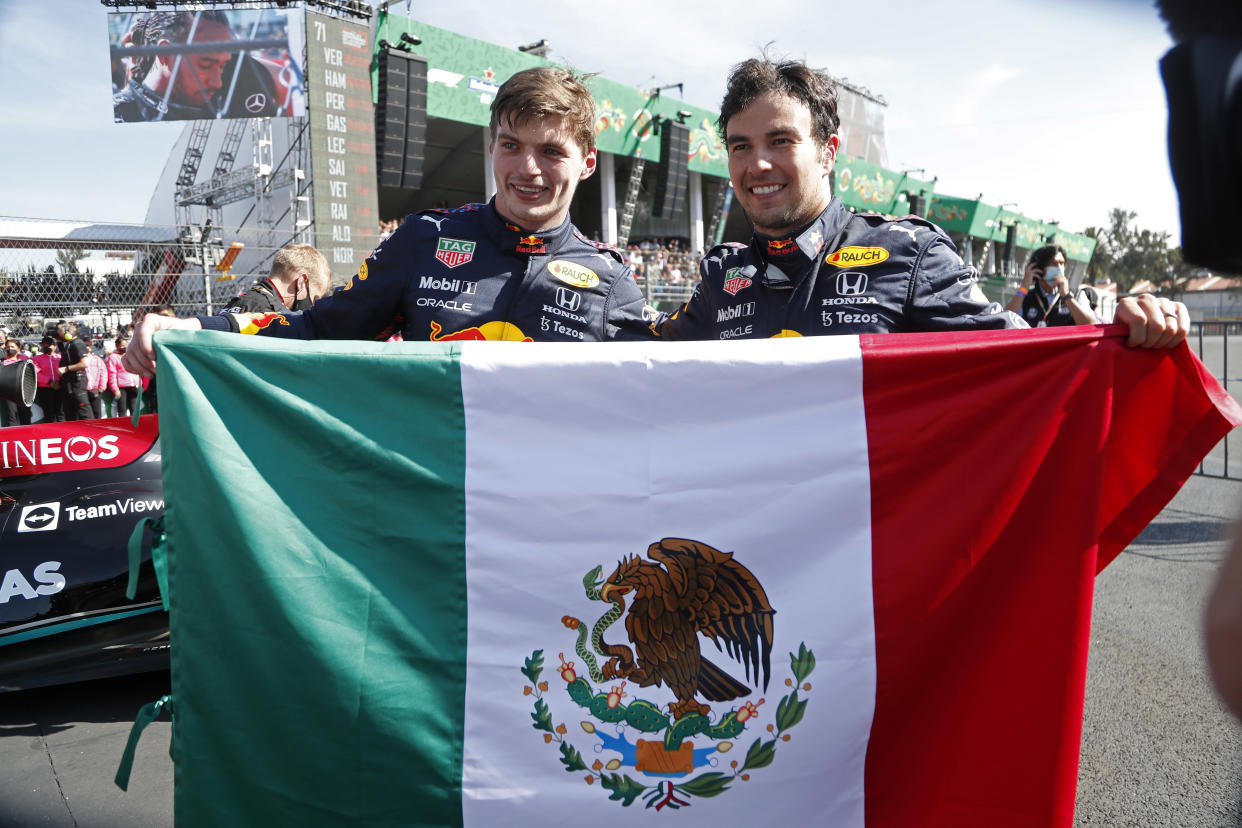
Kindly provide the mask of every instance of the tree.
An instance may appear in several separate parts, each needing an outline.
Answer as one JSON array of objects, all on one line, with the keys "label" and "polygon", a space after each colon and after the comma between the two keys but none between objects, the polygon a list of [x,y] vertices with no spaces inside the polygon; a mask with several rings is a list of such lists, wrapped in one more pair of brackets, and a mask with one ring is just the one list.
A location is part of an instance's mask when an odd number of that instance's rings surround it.
[{"label": "tree", "polygon": [[1089,227],[1084,234],[1097,239],[1097,246],[1088,269],[1089,276],[1094,280],[1110,280],[1117,283],[1119,294],[1125,295],[1139,281],[1148,281],[1157,286],[1160,293],[1177,296],[1183,292],[1187,281],[1203,273],[1202,269],[1186,263],[1181,257],[1181,248],[1169,249],[1169,233],[1140,229],[1134,223],[1138,213],[1115,207],[1110,213],[1108,226],[1104,228]]}]

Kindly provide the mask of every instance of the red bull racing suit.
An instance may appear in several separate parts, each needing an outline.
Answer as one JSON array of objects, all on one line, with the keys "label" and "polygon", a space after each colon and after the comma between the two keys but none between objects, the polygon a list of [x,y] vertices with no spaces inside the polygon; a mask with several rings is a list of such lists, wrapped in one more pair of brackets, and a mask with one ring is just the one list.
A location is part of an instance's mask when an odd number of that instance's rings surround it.
[{"label": "red bull racing suit", "polygon": [[429,210],[411,216],[372,252],[350,282],[305,311],[267,314],[258,318],[229,314],[198,318],[205,328],[304,339],[386,339],[398,331],[404,340],[508,339],[530,341],[594,341],[650,338],[653,334],[644,315],[645,299],[617,249],[585,239],[568,220],[557,229],[534,234],[510,223],[490,204],[470,204],[451,210]]},{"label": "red bull racing suit", "polygon": [[934,224],[914,217],[892,220],[873,214],[852,214],[834,197],[823,213],[808,226],[787,238],[773,239],[756,234],[750,245],[724,244],[711,249],[700,265],[701,279],[687,304],[659,326],[660,335],[667,339],[719,339],[1010,328],[1027,327],[1020,318],[986,299],[978,285],[978,272],[961,260],[947,235]]}]

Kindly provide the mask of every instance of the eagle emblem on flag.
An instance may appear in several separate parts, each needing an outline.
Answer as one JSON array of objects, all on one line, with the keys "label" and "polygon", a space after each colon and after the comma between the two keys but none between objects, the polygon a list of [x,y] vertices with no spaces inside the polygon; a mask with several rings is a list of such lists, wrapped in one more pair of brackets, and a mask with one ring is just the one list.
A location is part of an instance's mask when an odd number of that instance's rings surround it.
[{"label": "eagle emblem on flag", "polygon": [[[759,717],[765,698],[752,699],[769,686],[775,611],[757,577],[730,553],[692,539],[666,538],[649,546],[646,559],[635,555],[621,560],[608,578],[600,579],[604,567],[596,565],[582,580],[586,599],[609,605],[592,625],[567,614],[561,624],[576,633],[573,651],[582,664],[583,676],[562,650],[556,670],[572,703],[585,710],[581,730],[598,741],[587,749],[601,756],[589,768],[564,723],[555,724],[544,694],[550,692],[548,681],[541,681],[544,650],[535,650],[520,670],[530,682],[523,691],[536,697],[531,719],[548,744],[557,743],[566,772],[584,772],[587,784],[598,782],[626,807],[640,796],[654,809],[687,807],[691,797],[715,797],[773,761],[779,743],[790,739],[789,731],[803,718],[811,685],[805,681],[815,667],[814,655],[802,644],[790,657],[791,676],[784,683],[793,690],[778,702],[767,736],[754,739],[746,754],[722,769],[723,758]],[[741,666],[744,682],[702,656],[700,635]],[[604,639],[623,616],[628,645]],[[665,687],[673,699],[657,699],[655,688]]]}]

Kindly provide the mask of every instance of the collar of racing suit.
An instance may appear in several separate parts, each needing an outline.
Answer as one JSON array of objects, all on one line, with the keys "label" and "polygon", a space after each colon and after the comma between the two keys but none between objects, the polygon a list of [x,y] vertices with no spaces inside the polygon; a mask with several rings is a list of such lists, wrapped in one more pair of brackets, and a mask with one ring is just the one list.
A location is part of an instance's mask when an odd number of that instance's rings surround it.
[{"label": "collar of racing suit", "polygon": [[144,84],[131,79],[128,83],[128,88],[133,99],[137,101],[146,109],[145,120],[152,120],[151,115],[162,112],[161,120],[193,120],[217,117],[215,113],[204,107],[190,107],[178,104],[170,100],[166,105],[163,96]]},{"label": "collar of racing suit", "polygon": [[833,197],[825,210],[809,223],[788,236],[776,238],[757,233],[753,235],[752,246],[766,266],[759,276],[761,282],[772,287],[790,287],[798,282],[811,268],[825,248],[836,239],[848,220],[849,214],[839,199]]},{"label": "collar of racing suit", "polygon": [[488,235],[501,251],[526,256],[548,254],[563,247],[572,235],[574,227],[568,217],[560,226],[550,230],[536,232],[528,231],[504,217],[497,209],[494,197],[488,204],[485,210],[487,217],[485,224]]}]

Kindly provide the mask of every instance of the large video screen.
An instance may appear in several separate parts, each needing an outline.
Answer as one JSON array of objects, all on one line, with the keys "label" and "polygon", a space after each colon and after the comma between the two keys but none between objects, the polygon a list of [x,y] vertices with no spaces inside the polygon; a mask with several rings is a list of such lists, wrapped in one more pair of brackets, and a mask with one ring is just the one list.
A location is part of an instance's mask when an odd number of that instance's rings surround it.
[{"label": "large video screen", "polygon": [[285,9],[211,10],[130,11],[108,14],[114,113],[115,122],[145,122],[232,118],[303,116],[307,110],[302,59],[304,40],[300,13],[291,18]]}]

